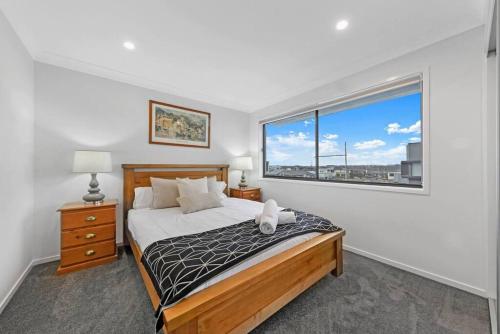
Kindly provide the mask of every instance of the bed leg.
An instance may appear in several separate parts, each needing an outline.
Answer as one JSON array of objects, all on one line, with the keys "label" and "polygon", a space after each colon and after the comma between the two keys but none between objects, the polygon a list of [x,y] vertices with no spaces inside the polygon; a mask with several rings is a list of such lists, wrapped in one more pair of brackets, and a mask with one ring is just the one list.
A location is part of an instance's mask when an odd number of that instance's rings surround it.
[{"label": "bed leg", "polygon": [[[125,247],[129,246],[127,247],[130,247],[130,243],[128,239],[127,233],[124,230],[123,235],[123,246]],[[124,227],[125,229],[125,226]]]},{"label": "bed leg", "polygon": [[333,275],[338,278],[343,272],[343,254],[342,241],[342,237],[341,237],[335,241],[335,248],[336,268],[330,273]]},{"label": "bed leg", "polygon": [[[123,221],[123,240],[123,246],[130,246],[130,242],[129,242],[127,233],[128,229],[128,222],[126,218],[124,218]],[[126,214],[125,212],[124,214]]]}]

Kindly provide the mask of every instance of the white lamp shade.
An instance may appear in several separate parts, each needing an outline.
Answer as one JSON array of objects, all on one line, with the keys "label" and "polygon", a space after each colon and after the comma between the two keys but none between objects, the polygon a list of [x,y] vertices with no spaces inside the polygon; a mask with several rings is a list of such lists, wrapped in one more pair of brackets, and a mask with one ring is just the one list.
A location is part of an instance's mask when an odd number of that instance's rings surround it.
[{"label": "white lamp shade", "polygon": [[231,166],[233,169],[240,170],[252,170],[253,168],[252,162],[252,158],[248,156],[242,156],[244,157],[240,157],[234,158],[231,164]]},{"label": "white lamp shade", "polygon": [[111,152],[89,151],[75,151],[74,155],[73,172],[86,173],[101,173],[112,172]]}]

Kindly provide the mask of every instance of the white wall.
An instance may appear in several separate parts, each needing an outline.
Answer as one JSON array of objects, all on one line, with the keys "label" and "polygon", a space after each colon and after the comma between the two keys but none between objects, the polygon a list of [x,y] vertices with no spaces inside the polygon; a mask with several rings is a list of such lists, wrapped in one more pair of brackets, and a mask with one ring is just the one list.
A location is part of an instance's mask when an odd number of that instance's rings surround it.
[{"label": "white wall", "polygon": [[[276,198],[280,205],[309,211],[329,218],[347,230],[346,248],[484,296],[488,287],[488,244],[486,215],[483,203],[485,192],[483,140],[482,132],[486,130],[483,123],[484,111],[482,106],[483,66],[485,61],[482,27],[393,60],[252,114],[250,122],[250,137],[252,155],[257,159],[260,149],[257,144],[261,133],[258,120],[356,91],[384,81],[389,77],[405,75],[429,69],[430,77],[430,181],[430,195],[419,195],[304,184],[299,181],[285,182],[259,180],[265,198]],[[255,183],[255,172],[252,176]]]},{"label": "white wall", "polygon": [[[36,87],[35,102],[36,111],[35,134],[35,216],[37,241],[37,253],[41,257],[59,254],[59,217],[56,211],[64,202],[81,200],[81,196],[87,191],[90,175],[71,173],[72,165],[73,151],[77,149],[87,149],[108,150],[112,152],[113,166],[113,173],[98,175],[102,191],[110,198],[122,199],[122,163],[228,163],[233,156],[246,154],[248,150],[248,114],[209,105],[98,77],[35,62],[35,83]],[[160,145],[152,145],[148,143],[148,99],[157,100],[206,111],[211,113],[211,149],[188,148]],[[122,242],[122,226],[118,223],[117,241]],[[237,177],[231,172],[230,181],[237,182]],[[118,210],[118,221],[121,222],[121,205]]]},{"label": "white wall", "polygon": [[34,184],[33,173],[34,102],[34,67],[32,59],[0,10],[0,40],[2,44],[0,54],[0,139],[2,143],[0,147],[0,174],[2,179],[0,189],[0,211],[3,217],[0,221],[0,297],[0,312],[18,279],[30,264],[32,257],[33,227],[33,188]]}]

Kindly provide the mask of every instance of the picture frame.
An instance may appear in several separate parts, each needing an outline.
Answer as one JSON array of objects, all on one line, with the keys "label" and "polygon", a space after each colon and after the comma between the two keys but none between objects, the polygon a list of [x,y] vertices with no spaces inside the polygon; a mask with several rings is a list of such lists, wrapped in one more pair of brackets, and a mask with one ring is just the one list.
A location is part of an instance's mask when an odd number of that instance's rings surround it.
[{"label": "picture frame", "polygon": [[205,148],[210,148],[211,126],[211,114],[207,112],[166,103],[153,100],[149,100],[149,144],[155,144]]}]

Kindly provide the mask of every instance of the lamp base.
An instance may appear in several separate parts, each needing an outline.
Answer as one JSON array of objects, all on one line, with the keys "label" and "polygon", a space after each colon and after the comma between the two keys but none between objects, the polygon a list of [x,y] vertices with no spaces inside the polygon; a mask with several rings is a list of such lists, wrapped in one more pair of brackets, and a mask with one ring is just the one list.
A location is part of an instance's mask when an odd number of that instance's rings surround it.
[{"label": "lamp base", "polygon": [[247,185],[246,180],[245,172],[243,169],[242,172],[239,184],[237,185],[241,188],[245,188],[248,187],[248,183]]},{"label": "lamp base", "polygon": [[85,202],[94,204],[98,204],[102,203],[105,197],[105,195],[101,193],[100,194],[100,189],[98,188],[99,184],[96,177],[96,173],[91,173],[91,180],[89,184],[88,194],[84,195],[82,198]]},{"label": "lamp base", "polygon": [[103,201],[105,197],[105,195],[100,193],[96,194],[93,194],[89,193],[85,195],[82,198],[85,202],[95,204],[101,204]]}]

